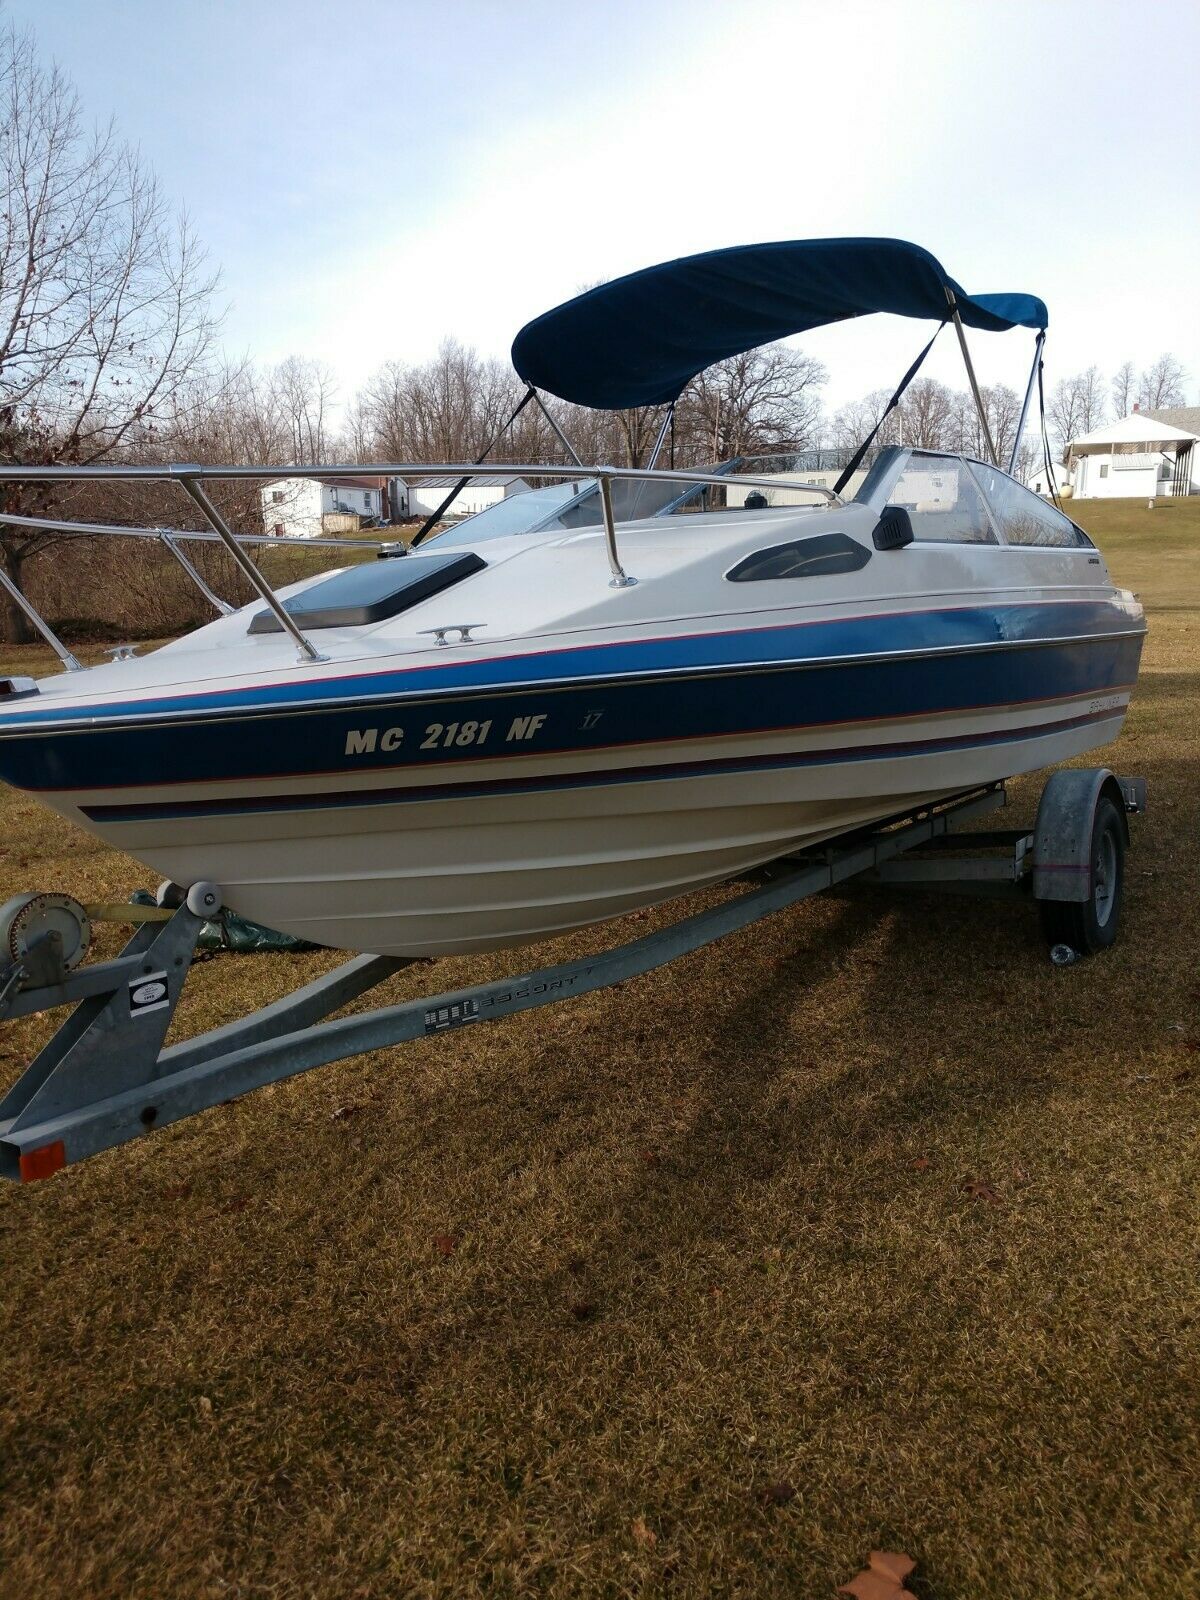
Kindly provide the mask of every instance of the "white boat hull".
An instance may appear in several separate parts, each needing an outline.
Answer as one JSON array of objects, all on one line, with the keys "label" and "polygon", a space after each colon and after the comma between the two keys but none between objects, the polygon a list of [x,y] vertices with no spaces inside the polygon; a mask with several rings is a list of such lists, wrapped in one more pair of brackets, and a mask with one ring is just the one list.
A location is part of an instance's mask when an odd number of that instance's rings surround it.
[{"label": "white boat hull", "polygon": [[[185,884],[204,879],[219,882],[227,906],[256,922],[325,946],[401,956],[453,955],[531,943],[723,880],[782,855],[939,798],[1067,759],[1118,735],[1129,694],[1112,695],[1099,712],[1076,700],[913,724],[871,724],[837,732],[842,759],[831,759],[830,737],[817,728],[781,736],[725,739],[682,751],[674,744],[640,750],[640,761],[657,775],[640,781],[611,756],[607,770],[594,756],[487,765],[499,793],[438,797],[345,807],[344,779],[338,785],[339,802],[321,806],[322,782],[306,779],[299,809],[295,784],[275,786],[283,809],[98,824],[83,815],[89,796],[46,795],[45,800],[163,876]],[[738,770],[689,775],[694,764],[734,759]],[[927,744],[932,733],[946,748],[903,755],[893,744]],[[499,789],[516,769],[527,786],[514,792]],[[885,758],[855,753],[892,744]],[[673,764],[681,776],[662,775]]]}]

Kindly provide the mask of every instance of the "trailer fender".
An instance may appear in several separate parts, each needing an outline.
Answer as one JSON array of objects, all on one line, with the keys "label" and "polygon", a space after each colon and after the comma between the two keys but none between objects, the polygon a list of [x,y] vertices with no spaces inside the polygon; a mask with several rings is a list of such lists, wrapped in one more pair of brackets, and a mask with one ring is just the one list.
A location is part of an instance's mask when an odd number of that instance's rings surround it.
[{"label": "trailer fender", "polygon": [[1091,896],[1091,843],[1096,809],[1102,797],[1111,798],[1121,818],[1125,844],[1130,843],[1127,813],[1130,799],[1121,783],[1108,768],[1063,770],[1053,773],[1042,791],[1034,831],[1032,890],[1036,900],[1087,902]]}]

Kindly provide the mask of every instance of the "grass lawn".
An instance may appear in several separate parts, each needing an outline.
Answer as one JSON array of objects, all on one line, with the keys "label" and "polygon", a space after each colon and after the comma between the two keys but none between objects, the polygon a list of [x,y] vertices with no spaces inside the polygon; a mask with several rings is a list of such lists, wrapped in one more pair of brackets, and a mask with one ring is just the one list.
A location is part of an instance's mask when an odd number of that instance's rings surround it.
[{"label": "grass lawn", "polygon": [[[912,1591],[926,1600],[1185,1599],[1200,1589],[1200,1302],[1196,1273],[1200,1060],[1200,501],[1158,508],[1083,502],[1071,508],[1150,609],[1151,633],[1132,715],[1118,747],[1086,758],[1149,777],[1151,813],[1135,825],[1123,935],[1113,952],[1070,969],[1052,969],[1029,911],[959,901],[816,900],[608,994],[337,1065],[220,1108],[29,1187],[0,1189],[0,1595],[25,1597],[828,1596],[882,1545],[918,1559]],[[89,899],[123,896],[148,875],[8,790],[0,796],[0,894],[60,886]],[[336,962],[318,955],[219,958],[196,967],[181,1027],[208,1026]],[[499,974],[527,958],[498,955],[397,976],[390,997]],[[11,1078],[47,1029],[36,1020],[0,1029],[0,1075]],[[560,958],[659,925],[656,913],[558,942]],[[1015,786],[1016,816],[1031,817],[1038,785]]]}]

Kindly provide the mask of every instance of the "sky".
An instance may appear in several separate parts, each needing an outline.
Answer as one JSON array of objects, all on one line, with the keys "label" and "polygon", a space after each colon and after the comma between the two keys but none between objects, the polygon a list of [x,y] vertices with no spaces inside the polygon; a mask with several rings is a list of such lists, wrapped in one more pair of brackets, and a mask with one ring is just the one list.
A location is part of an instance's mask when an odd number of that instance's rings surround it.
[{"label": "sky", "polygon": [[[384,360],[424,361],[446,335],[500,357],[523,322],[594,282],[692,251],[768,239],[888,234],[925,245],[969,292],[1031,291],[1049,304],[1048,382],[1096,363],[1107,376],[1126,358],[1143,367],[1168,349],[1188,368],[1187,401],[1200,402],[1200,3],[1165,0],[1150,12],[1121,0],[687,0],[556,0],[108,0],[5,0],[0,15],[34,30],[41,50],[72,77],[90,115],[115,118],[189,216],[220,272],[226,347],[268,363],[298,353],[330,364],[344,402]],[[796,342],[828,367],[827,407],[895,383],[929,333],[914,321],[875,317],[812,332]],[[1023,388],[1033,348],[1030,334],[971,335],[979,378]],[[924,371],[962,388],[964,376],[953,340],[940,339]]]}]

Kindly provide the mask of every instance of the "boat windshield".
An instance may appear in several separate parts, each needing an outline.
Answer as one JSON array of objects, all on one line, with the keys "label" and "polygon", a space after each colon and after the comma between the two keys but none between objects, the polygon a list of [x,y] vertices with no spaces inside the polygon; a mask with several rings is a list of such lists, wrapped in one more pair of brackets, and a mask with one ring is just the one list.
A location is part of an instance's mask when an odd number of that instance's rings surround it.
[{"label": "boat windshield", "polygon": [[[650,479],[612,479],[611,486],[614,521],[627,523],[687,513],[732,509],[764,510],[826,503],[843,461],[833,452],[814,451],[749,458],[737,457],[693,470],[728,478],[728,486],[698,484],[671,477],[669,471]],[[482,540],[554,530],[571,531],[602,526],[603,514],[596,480],[574,480],[516,493],[434,535],[438,547],[476,545]],[[778,477],[778,487],[738,481]]]},{"label": "boat windshield", "polygon": [[594,484],[580,479],[514,493],[434,535],[438,547],[476,543],[480,540],[513,536],[531,532],[543,525],[584,490],[594,488]]},{"label": "boat windshield", "polygon": [[[832,491],[849,454],[844,451],[814,448],[801,451],[771,454],[741,459],[734,464],[729,488],[725,492],[727,506],[752,509],[828,505],[826,495]],[[740,485],[738,478],[777,478],[778,485]]]},{"label": "boat windshield", "polygon": [[[484,540],[558,529],[569,531],[602,525],[603,515],[596,480],[573,480],[516,493],[434,535],[438,548],[454,545],[475,545]],[[665,477],[646,480],[614,479],[611,484],[614,519],[618,522],[631,522],[705,508],[707,486]],[[742,463],[736,460],[698,469],[723,475]]]}]

